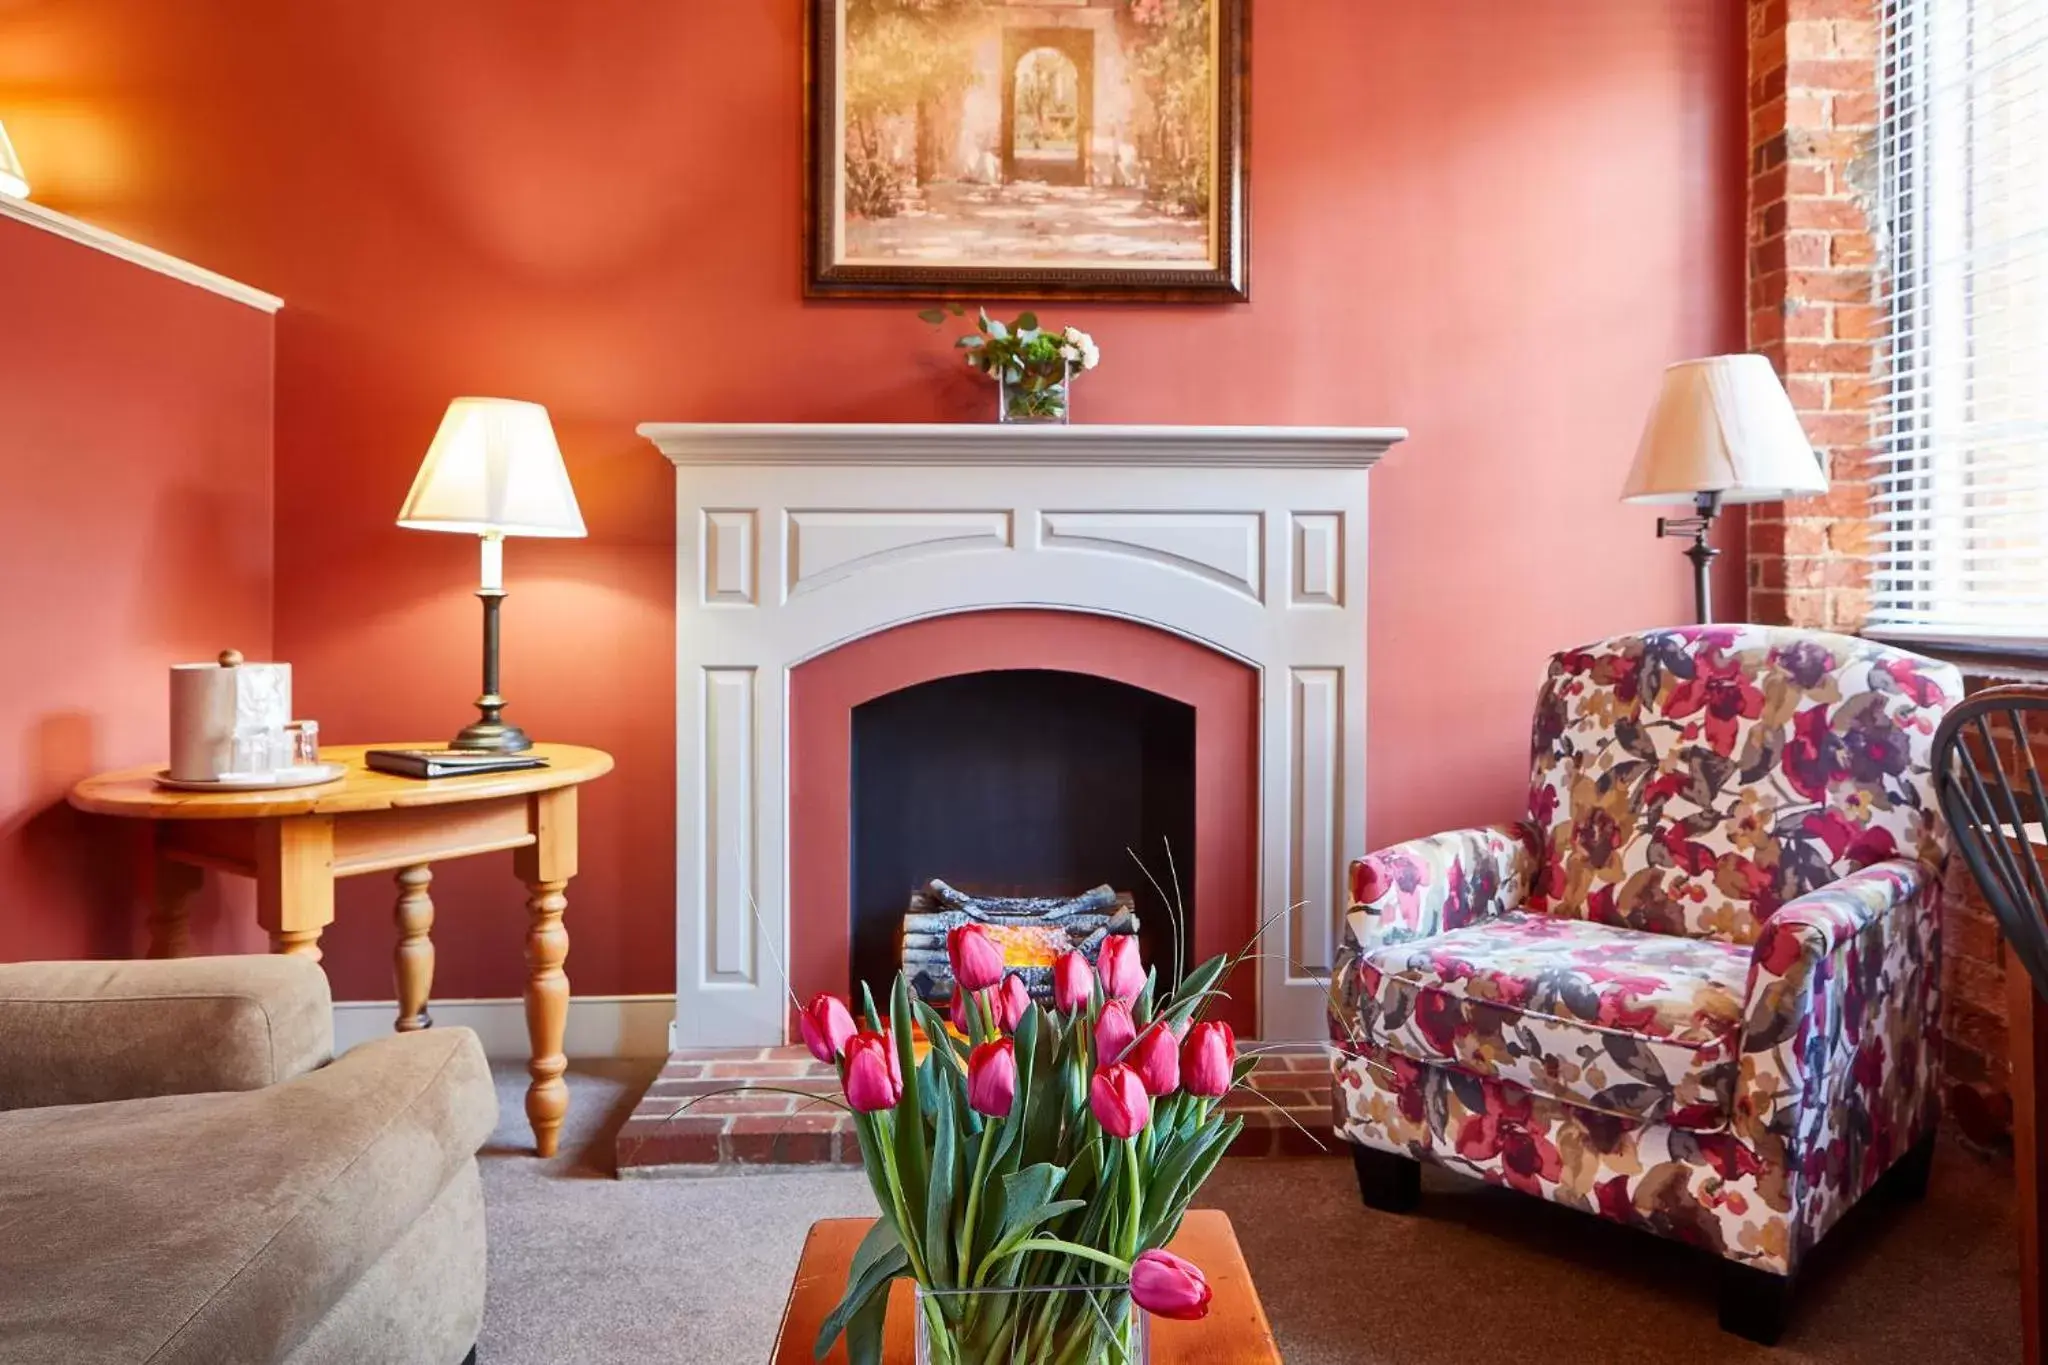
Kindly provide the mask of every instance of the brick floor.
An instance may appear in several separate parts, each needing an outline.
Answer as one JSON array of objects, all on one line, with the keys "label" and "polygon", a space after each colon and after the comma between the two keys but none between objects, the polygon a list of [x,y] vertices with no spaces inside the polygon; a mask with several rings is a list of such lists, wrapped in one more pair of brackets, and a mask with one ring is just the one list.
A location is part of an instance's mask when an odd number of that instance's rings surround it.
[{"label": "brick floor", "polygon": [[[853,1166],[860,1159],[849,1115],[809,1097],[839,1094],[835,1069],[814,1060],[801,1046],[675,1052],[618,1133],[615,1156],[621,1177],[729,1174],[748,1169],[828,1164]],[[1225,1099],[1226,1112],[1243,1114],[1247,1123],[1230,1156],[1312,1155],[1339,1150],[1330,1133],[1330,1080],[1326,1051],[1320,1044],[1297,1044],[1263,1052],[1248,1085]]]}]

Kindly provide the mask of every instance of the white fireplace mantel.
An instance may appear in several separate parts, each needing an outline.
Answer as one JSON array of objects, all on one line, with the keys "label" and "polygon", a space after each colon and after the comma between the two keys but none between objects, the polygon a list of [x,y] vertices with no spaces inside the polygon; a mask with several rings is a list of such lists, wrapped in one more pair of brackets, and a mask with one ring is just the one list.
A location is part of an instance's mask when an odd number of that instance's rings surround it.
[{"label": "white fireplace mantel", "polygon": [[1401,428],[1231,427],[1157,425],[936,424],[647,424],[637,429],[678,466],[723,465],[997,465],[1215,468],[1368,469],[1408,434]]},{"label": "white fireplace mantel", "polygon": [[1260,672],[1258,846],[1261,915],[1286,909],[1269,935],[1260,981],[1260,1032],[1268,1039],[1320,1037],[1326,975],[1339,937],[1347,862],[1364,852],[1367,472],[1406,432],[1397,428],[1126,426],[648,424],[638,429],[677,466],[678,1040],[685,1046],[781,1042],[786,1008],[781,964],[788,962],[788,839],[790,670],[848,641],[928,616],[1006,608],[1062,609],[1120,617],[1173,632],[1249,664]]}]

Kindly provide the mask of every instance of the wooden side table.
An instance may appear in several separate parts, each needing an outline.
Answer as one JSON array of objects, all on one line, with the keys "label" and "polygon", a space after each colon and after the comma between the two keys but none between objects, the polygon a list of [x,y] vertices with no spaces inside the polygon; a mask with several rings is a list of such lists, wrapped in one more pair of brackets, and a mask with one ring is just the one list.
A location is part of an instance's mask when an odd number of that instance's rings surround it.
[{"label": "wooden side table", "polygon": [[150,954],[159,958],[188,955],[187,913],[203,867],[250,877],[257,885],[257,917],[276,951],[320,960],[320,933],[334,919],[334,880],[384,870],[396,873],[398,941],[394,956],[400,1032],[430,1026],[427,1010],[433,972],[431,864],[439,860],[510,849],[528,894],[526,1011],[531,1049],[526,1107],[540,1157],[554,1155],[568,1105],[563,1044],[569,996],[564,888],[577,871],[577,788],[614,766],[608,753],[578,746],[539,743],[531,752],[550,761],[546,768],[422,781],[370,771],[362,762],[366,748],[439,747],[431,743],[322,747],[321,759],[346,764],[345,775],[322,785],[275,791],[196,794],[157,786],[158,765],[95,776],[76,785],[69,802],[84,812],[154,821],[155,901],[150,920]]},{"label": "wooden side table", "polygon": [[[1151,1324],[1150,1358],[1158,1365],[1279,1365],[1281,1358],[1226,1213],[1196,1208],[1188,1213],[1170,1249],[1200,1265],[1213,1290],[1209,1316],[1196,1323],[1154,1318]],[[771,1365],[814,1365],[812,1353],[819,1330],[844,1293],[853,1254],[875,1219],[841,1218],[814,1222],[805,1243],[771,1358]],[[915,1352],[911,1281],[902,1278],[892,1284],[884,1328],[883,1365],[912,1365]],[[843,1337],[821,1365],[847,1365]]]}]

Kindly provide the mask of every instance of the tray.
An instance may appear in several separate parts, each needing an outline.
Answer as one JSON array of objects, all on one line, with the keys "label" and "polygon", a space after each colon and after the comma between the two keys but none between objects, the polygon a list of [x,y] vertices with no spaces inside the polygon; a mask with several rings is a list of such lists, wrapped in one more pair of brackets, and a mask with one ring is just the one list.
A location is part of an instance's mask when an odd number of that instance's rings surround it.
[{"label": "tray", "polygon": [[167,769],[157,773],[155,780],[159,786],[173,790],[211,792],[261,791],[287,789],[326,783],[342,777],[347,771],[346,764],[327,762],[308,766],[279,770],[267,776],[231,776],[210,780],[189,780],[173,778]]}]

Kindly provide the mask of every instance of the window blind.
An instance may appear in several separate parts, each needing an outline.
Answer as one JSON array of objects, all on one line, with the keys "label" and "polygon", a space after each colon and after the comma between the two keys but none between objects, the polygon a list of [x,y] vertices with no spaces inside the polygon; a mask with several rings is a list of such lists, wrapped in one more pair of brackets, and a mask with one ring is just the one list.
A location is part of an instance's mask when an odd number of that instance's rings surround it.
[{"label": "window blind", "polygon": [[2048,0],[1884,0],[1878,169],[1887,333],[1874,431],[1876,532],[1873,627],[1901,635],[2048,642]]}]

